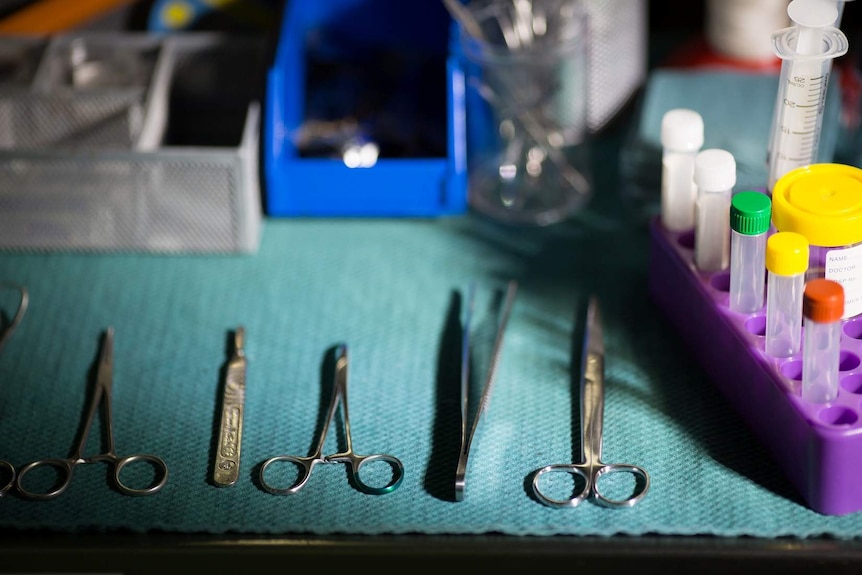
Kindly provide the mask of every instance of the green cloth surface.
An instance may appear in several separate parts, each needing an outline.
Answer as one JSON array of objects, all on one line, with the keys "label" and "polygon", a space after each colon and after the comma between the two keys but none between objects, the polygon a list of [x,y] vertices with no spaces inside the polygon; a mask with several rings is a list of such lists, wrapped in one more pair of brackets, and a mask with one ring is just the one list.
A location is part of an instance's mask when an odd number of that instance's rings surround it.
[{"label": "green cloth surface", "polygon": [[[24,284],[30,291],[30,306],[22,322],[0,352],[0,457],[19,467],[37,458],[68,456],[75,443],[104,329],[115,327],[113,418],[117,454],[153,453],[165,460],[171,473],[164,489],[151,497],[128,497],[113,488],[106,464],[78,466],[68,491],[52,501],[28,501],[12,492],[0,499],[0,529],[109,530],[269,534],[484,534],[534,535],[693,534],[856,538],[862,534],[862,513],[830,518],[810,510],[698,364],[647,294],[649,231],[623,209],[618,152],[623,133],[611,130],[595,142],[593,181],[597,193],[585,210],[566,223],[539,229],[503,227],[473,215],[432,220],[265,219],[259,252],[252,255],[208,256],[0,252],[0,281]],[[573,369],[580,361],[580,311],[591,294],[599,296],[607,344],[603,460],[639,464],[651,473],[650,493],[632,509],[606,509],[588,501],[573,509],[548,508],[529,492],[533,472],[546,464],[572,462],[579,458],[578,395]],[[378,496],[364,494],[349,483],[344,464],[317,466],[307,485],[295,495],[279,496],[263,491],[256,479],[262,461],[277,454],[312,454],[329,396],[324,364],[332,347],[343,342],[349,346],[349,405],[354,449],[361,454],[390,453],[402,460],[406,476],[397,491]],[[493,294],[513,278],[520,285],[504,339],[495,382],[470,453],[463,501],[455,502],[454,488],[460,429],[456,304],[474,281],[478,290],[474,318],[474,396],[480,390],[495,318],[489,311]],[[248,366],[240,477],[234,486],[218,488],[211,481],[223,372],[230,350],[230,333],[243,325]],[[15,291],[0,289],[0,310],[7,325],[17,303]],[[335,417],[324,451],[330,454],[345,447]],[[99,450],[97,429],[92,430],[86,455]]]},{"label": "green cloth surface", "polygon": [[[608,194],[571,222],[549,229],[505,229],[473,216],[436,220],[266,220],[259,253],[241,256],[181,256],[0,253],[0,278],[28,286],[31,308],[0,354],[0,457],[20,466],[36,458],[68,456],[75,440],[103,330],[115,328],[113,415],[117,453],[157,453],[171,470],[163,491],[148,497],[126,497],[112,487],[106,464],[79,466],[68,491],[53,501],[28,501],[12,492],[0,500],[0,528],[47,528],[65,531],[129,529],[134,531],[353,534],[399,533],[548,535],[689,534],[856,537],[862,533],[862,513],[827,518],[808,509],[742,422],[721,397],[650,300],[646,290],[648,240],[645,231],[616,216],[616,199]],[[653,486],[644,500],[631,509],[605,509],[589,501],[572,510],[543,507],[528,491],[531,473],[545,464],[572,462],[579,445],[577,401],[571,375],[578,306],[591,294],[599,295],[607,339],[604,461],[638,463],[650,472]],[[344,465],[318,466],[302,492],[280,497],[263,491],[255,478],[261,461],[276,454],[310,454],[328,397],[320,369],[328,349],[341,341],[350,348],[349,401],[354,447],[360,454],[388,452],[402,459],[406,473],[402,486],[388,495],[365,495],[349,484]],[[476,333],[488,325],[490,294],[513,278],[520,286],[506,333],[496,381],[470,455],[464,501],[453,499],[459,427],[457,372],[451,368],[452,342],[447,333],[454,302],[473,280],[477,283]],[[245,326],[248,370],[240,481],[221,489],[210,483],[222,370],[228,356],[230,331]],[[13,314],[14,292],[0,295],[5,315]],[[344,446],[340,436],[330,431],[326,454]],[[93,432],[87,454],[99,448]]]}]

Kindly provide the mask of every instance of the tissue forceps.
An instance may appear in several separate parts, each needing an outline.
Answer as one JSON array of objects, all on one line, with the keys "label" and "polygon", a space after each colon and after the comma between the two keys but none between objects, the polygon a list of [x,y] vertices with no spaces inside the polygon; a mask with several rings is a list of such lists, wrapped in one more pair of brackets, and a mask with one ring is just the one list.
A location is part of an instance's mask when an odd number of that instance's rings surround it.
[{"label": "tissue forceps", "polygon": [[[19,471],[15,484],[19,493],[26,498],[40,500],[52,499],[62,494],[69,487],[74,470],[78,465],[99,462],[105,462],[113,467],[113,479],[118,490],[125,495],[138,496],[150,495],[159,491],[166,483],[168,476],[168,470],[164,461],[153,454],[137,454],[120,457],[115,453],[111,410],[111,399],[113,372],[113,327],[108,327],[102,343],[94,391],[91,399],[82,433],[74,452],[69,458],[47,458],[34,461],[26,465]],[[130,464],[143,461],[150,463],[156,469],[156,475],[149,487],[140,489],[130,487],[122,482],[120,476],[123,469]],[[106,448],[103,453],[85,457],[81,456],[100,403],[104,409],[104,425],[106,429]],[[59,475],[59,483],[46,492],[28,490],[24,485],[24,478],[36,468],[52,467]]]},{"label": "tissue forceps", "polygon": [[[20,299],[16,312],[7,328],[0,333],[0,350],[18,326],[23,318],[28,306],[29,300],[28,289],[24,286],[6,282],[0,282],[0,287],[11,288],[20,292]],[[0,484],[0,499],[14,486],[16,477],[16,472],[15,468],[10,462],[0,459],[0,471],[4,470],[8,477],[5,483]]]},{"label": "tissue forceps", "polygon": [[498,324],[489,366],[478,407],[468,436],[467,431],[467,424],[469,401],[469,391],[470,331],[470,326],[474,304],[475,286],[471,284],[469,288],[467,305],[462,334],[461,363],[461,444],[459,457],[456,470],[455,489],[455,499],[460,502],[464,499],[465,479],[469,454],[472,442],[485,408],[490,398],[491,388],[495,377],[505,330],[517,290],[517,282],[510,281],[507,288],[506,297]]},{"label": "tissue forceps", "polygon": [[[601,461],[604,399],[604,343],[600,311],[596,298],[592,297],[589,302],[586,319],[586,328],[582,356],[582,369],[580,387],[581,463],[553,464],[537,470],[532,481],[532,492],[545,505],[558,508],[575,507],[592,495],[600,505],[617,508],[631,507],[640,501],[647,493],[650,483],[649,475],[645,469],[636,465],[625,463],[607,464]],[[560,500],[549,497],[542,492],[539,480],[547,474],[566,473],[579,476],[584,480],[584,486],[569,498]],[[599,490],[598,481],[604,475],[613,473],[628,473],[639,479],[632,493],[626,499],[610,499]]]},{"label": "tissue forceps", "polygon": [[[336,349],[335,379],[331,398],[324,424],[315,451],[312,455],[304,457],[289,455],[274,456],[266,460],[262,465],[259,472],[259,480],[262,487],[270,493],[277,495],[294,494],[304,487],[317,464],[336,463],[346,463],[352,478],[360,491],[373,495],[380,495],[392,492],[401,485],[405,471],[400,460],[393,455],[381,453],[361,456],[353,451],[347,397],[348,358],[346,345],[341,344]],[[324,456],[323,450],[327,434],[335,412],[339,404],[341,408],[343,430],[346,449],[341,452]],[[265,472],[275,462],[287,462],[295,465],[299,473],[293,484],[286,488],[275,487],[265,479]],[[370,486],[360,478],[360,471],[363,466],[374,461],[386,462],[391,466],[393,474],[388,484],[382,487]]]}]

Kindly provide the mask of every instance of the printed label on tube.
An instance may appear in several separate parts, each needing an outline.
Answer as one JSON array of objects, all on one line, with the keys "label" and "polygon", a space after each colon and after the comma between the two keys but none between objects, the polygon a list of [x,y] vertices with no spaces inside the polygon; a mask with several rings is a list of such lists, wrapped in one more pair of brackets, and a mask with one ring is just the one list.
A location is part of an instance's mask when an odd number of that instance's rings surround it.
[{"label": "printed label on tube", "polygon": [[850,318],[862,313],[862,244],[849,248],[831,250],[826,253],[825,270],[825,278],[839,282],[845,290],[845,312],[842,319]]}]

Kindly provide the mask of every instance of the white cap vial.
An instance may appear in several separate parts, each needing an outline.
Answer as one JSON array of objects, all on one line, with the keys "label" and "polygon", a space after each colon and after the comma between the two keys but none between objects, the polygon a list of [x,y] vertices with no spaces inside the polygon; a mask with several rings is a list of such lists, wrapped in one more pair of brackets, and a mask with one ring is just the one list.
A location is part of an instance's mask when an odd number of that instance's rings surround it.
[{"label": "white cap vial", "polygon": [[694,182],[700,191],[722,191],[732,189],[736,182],[736,163],[732,153],[722,149],[708,149],[699,153],[695,159]]},{"label": "white cap vial", "polygon": [[698,153],[695,159],[694,182],[697,187],[697,197],[695,207],[695,236],[694,261],[697,268],[702,271],[709,272],[719,271],[727,268],[729,263],[730,241],[730,207],[733,187],[736,181],[736,165],[732,154],[722,149],[708,149]]},{"label": "white cap vial", "polygon": [[687,152],[699,151],[704,143],[704,123],[700,114],[693,110],[680,108],[667,111],[662,118],[661,127],[661,145],[667,150]]},{"label": "white cap vial", "polygon": [[696,191],[693,181],[694,159],[704,142],[704,124],[701,116],[694,110],[680,108],[667,111],[662,118],[661,129],[661,141],[663,146],[661,192],[661,220],[666,229],[673,231],[681,231],[691,229],[694,225],[694,210]]}]

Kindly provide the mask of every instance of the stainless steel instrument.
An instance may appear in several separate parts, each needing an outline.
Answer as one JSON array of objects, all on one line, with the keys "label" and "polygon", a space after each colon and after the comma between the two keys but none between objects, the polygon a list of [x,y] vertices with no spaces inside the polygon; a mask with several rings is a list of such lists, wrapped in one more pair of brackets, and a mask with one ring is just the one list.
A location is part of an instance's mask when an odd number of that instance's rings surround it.
[{"label": "stainless steel instrument", "polygon": [[[62,494],[70,485],[75,468],[79,465],[101,462],[106,463],[113,467],[113,480],[120,493],[133,496],[151,495],[160,491],[167,481],[168,475],[168,468],[162,459],[152,454],[137,454],[120,457],[115,452],[112,422],[111,401],[113,374],[113,351],[114,333],[113,328],[109,327],[103,339],[95,383],[96,387],[89,405],[82,433],[72,455],[67,458],[48,458],[34,461],[21,468],[15,481],[16,490],[25,498],[40,500],[52,499]],[[143,488],[132,487],[122,482],[121,473],[124,468],[136,462],[147,462],[157,471],[150,485]],[[102,453],[84,457],[83,451],[99,405],[103,407],[103,424],[106,428],[105,438],[106,448]],[[25,487],[25,477],[36,468],[53,468],[58,473],[58,483],[49,489],[42,491]]]},{"label": "stainless steel instrument", "polygon": [[473,439],[485,409],[489,401],[492,387],[495,377],[504,335],[507,323],[518,287],[516,281],[509,281],[506,295],[498,325],[489,366],[487,371],[479,405],[471,425],[468,424],[469,410],[470,369],[469,371],[471,340],[470,333],[475,293],[475,286],[471,284],[469,288],[467,306],[462,328],[461,387],[461,443],[455,481],[455,500],[461,502],[464,498],[466,477],[469,455]]},{"label": "stainless steel instrument", "polygon": [[213,482],[220,487],[234,485],[238,480],[240,465],[247,362],[244,350],[245,331],[241,325],[234,333],[234,350],[227,366],[223,392],[221,422],[219,428],[219,436],[213,474]]},{"label": "stainless steel instrument", "polygon": [[[261,466],[259,476],[261,486],[270,493],[277,495],[286,495],[295,493],[305,486],[316,464],[339,463],[347,464],[352,479],[359,490],[367,494],[380,495],[392,492],[400,486],[404,475],[404,469],[400,460],[393,455],[381,453],[361,456],[353,451],[347,397],[348,354],[346,345],[342,344],[336,348],[335,378],[334,387],[324,424],[314,453],[306,457],[291,455],[282,455],[269,458]],[[346,450],[330,455],[322,455],[326,437],[336,409],[340,404],[341,408],[343,437],[346,444]],[[388,484],[381,486],[372,486],[363,481],[360,474],[361,468],[373,462],[387,462],[393,471]],[[266,471],[279,461],[293,464],[297,473],[295,480],[289,487],[277,487],[266,479]],[[278,474],[282,480],[285,474]]]},{"label": "stainless steel instrument", "polygon": [[[650,485],[650,477],[646,470],[639,466],[626,463],[607,464],[601,461],[603,425],[604,393],[604,359],[605,351],[600,311],[597,300],[594,296],[589,303],[586,319],[586,329],[582,359],[582,375],[580,379],[580,393],[581,457],[579,463],[546,465],[535,473],[532,482],[532,491],[539,501],[548,506],[558,508],[575,507],[588,498],[593,497],[597,503],[607,507],[631,507],[645,497]],[[581,489],[575,489],[570,497],[559,499],[550,497],[541,490],[542,478],[555,473],[565,473],[580,477],[583,481]],[[620,499],[607,498],[599,488],[599,478],[613,473],[627,473],[635,476],[636,482],[634,489],[628,497]]]}]

